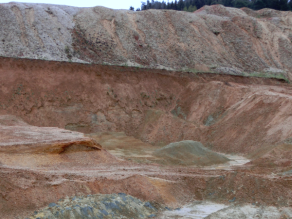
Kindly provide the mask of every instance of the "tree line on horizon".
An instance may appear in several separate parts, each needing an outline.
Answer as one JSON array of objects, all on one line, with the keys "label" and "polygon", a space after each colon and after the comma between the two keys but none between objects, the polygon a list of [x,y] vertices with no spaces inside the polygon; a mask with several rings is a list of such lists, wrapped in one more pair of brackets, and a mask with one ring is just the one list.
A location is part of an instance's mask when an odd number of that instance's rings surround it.
[{"label": "tree line on horizon", "polygon": [[[141,8],[137,8],[136,11],[152,9],[163,9],[183,11],[193,12],[198,9],[206,5],[212,5],[219,4],[223,5],[227,7],[233,7],[238,8],[247,7],[254,10],[259,10],[265,8],[269,8],[277,10],[286,11],[292,10],[292,0],[177,0],[169,2],[161,1],[163,2],[152,0],[151,1],[147,0],[147,2],[142,2]],[[135,10],[131,5],[130,10]]]}]

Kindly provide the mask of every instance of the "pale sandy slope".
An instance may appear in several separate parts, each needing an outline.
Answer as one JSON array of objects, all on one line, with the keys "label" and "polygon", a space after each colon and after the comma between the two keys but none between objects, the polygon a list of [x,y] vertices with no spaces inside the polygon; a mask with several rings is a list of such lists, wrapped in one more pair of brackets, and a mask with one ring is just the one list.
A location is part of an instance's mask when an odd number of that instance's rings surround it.
[{"label": "pale sandy slope", "polygon": [[265,9],[256,12],[246,8],[241,9],[229,8],[218,5],[204,7],[194,13],[183,12],[168,10],[150,10],[139,12],[134,12],[126,10],[114,10],[102,7],[86,8],[77,8],[73,7],[42,4],[10,3],[0,5],[0,55],[7,56],[35,58],[39,59],[105,63],[131,65],[148,66],[157,68],[190,69],[194,71],[212,71],[233,74],[240,74],[244,72],[270,72],[286,74],[292,71],[292,13]]}]

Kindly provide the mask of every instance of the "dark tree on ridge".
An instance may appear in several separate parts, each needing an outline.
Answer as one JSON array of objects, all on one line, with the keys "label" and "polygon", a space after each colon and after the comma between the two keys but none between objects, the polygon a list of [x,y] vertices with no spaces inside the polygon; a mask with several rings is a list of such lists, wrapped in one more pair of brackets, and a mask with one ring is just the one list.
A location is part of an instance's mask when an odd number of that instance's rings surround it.
[{"label": "dark tree on ridge", "polygon": [[[142,2],[141,9],[137,9],[137,10],[160,9],[164,9],[184,11],[192,12],[206,5],[212,5],[219,4],[223,5],[227,7],[233,7],[238,8],[247,7],[255,10],[259,10],[264,8],[268,8],[285,11],[292,10],[292,0],[176,0],[168,1],[167,3],[163,0],[162,2],[160,1],[151,0],[151,1],[147,0],[147,2]],[[134,9],[131,5],[130,10]]]}]

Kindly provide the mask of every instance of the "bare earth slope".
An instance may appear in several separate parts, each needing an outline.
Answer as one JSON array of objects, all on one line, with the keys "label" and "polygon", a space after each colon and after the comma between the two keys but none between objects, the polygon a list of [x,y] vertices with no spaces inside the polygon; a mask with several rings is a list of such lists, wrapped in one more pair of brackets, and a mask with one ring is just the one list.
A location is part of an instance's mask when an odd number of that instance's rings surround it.
[{"label": "bare earth slope", "polygon": [[143,69],[109,66],[54,62],[35,60],[0,58],[0,114],[8,114],[17,115],[32,125],[64,128],[85,133],[103,132],[107,131],[116,132],[123,132],[156,146],[164,146],[170,143],[185,140],[193,140],[202,142],[205,146],[213,150],[228,153],[242,153],[247,154],[266,145],[274,145],[292,136],[290,111],[292,103],[292,90],[290,85],[280,81],[268,79],[250,78],[235,76],[207,74],[177,73],[160,70]]},{"label": "bare earth slope", "polygon": [[[122,132],[148,143],[133,139],[108,137],[104,139],[107,144],[114,140],[112,147],[107,147],[118,152],[122,148],[144,147],[148,150],[176,141],[189,140],[201,141],[207,148],[220,152],[249,154],[262,148],[272,147],[292,136],[291,125],[291,103],[292,87],[281,80],[210,74],[198,74],[135,68],[23,59],[0,58],[0,145],[0,206],[1,218],[27,217],[62,198],[95,194],[125,193],[145,201],[157,202],[170,207],[177,207],[195,200],[206,200],[226,203],[268,205],[280,207],[291,207],[291,174],[282,175],[282,170],[289,171],[291,166],[262,172],[256,165],[253,170],[249,165],[223,169],[187,167],[161,167],[154,162],[145,164],[117,159],[99,146],[95,141],[74,131],[87,133],[104,132]],[[18,116],[25,121],[20,121],[14,117],[6,114]],[[95,138],[103,143],[102,135]],[[47,147],[45,140],[51,142],[51,147]],[[33,140],[33,144],[26,144]]]},{"label": "bare earth slope", "polygon": [[89,62],[149,66],[157,68],[164,68],[212,71],[231,74],[243,74],[243,72],[262,72],[289,75],[292,68],[292,13],[265,9],[258,11],[252,11],[245,8],[241,9],[227,8],[220,5],[206,6],[194,13],[160,10],[151,10],[136,12],[125,10],[114,10],[102,7],[84,8],[41,4],[9,3],[0,5],[0,55],[5,56],[68,61]]}]

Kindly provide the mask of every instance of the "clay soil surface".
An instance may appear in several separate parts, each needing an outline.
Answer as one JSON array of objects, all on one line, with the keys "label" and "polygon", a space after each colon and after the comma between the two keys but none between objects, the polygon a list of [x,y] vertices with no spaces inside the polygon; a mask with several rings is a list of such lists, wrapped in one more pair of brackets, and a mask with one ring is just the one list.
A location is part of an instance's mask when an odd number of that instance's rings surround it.
[{"label": "clay soil surface", "polygon": [[[124,193],[157,206],[172,208],[190,206],[194,203],[207,203],[211,202],[236,208],[247,205],[256,208],[266,206],[291,209],[292,186],[291,144],[292,131],[291,127],[292,87],[284,81],[279,80],[214,74],[198,74],[146,69],[18,59],[0,58],[0,210],[1,218],[25,218],[59,200],[67,197],[103,194]],[[154,151],[174,142],[179,142],[185,140],[199,141],[209,150],[222,154],[231,160],[223,164],[206,166],[190,165],[168,165],[155,156]]]}]

